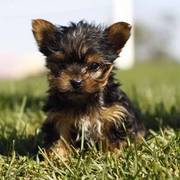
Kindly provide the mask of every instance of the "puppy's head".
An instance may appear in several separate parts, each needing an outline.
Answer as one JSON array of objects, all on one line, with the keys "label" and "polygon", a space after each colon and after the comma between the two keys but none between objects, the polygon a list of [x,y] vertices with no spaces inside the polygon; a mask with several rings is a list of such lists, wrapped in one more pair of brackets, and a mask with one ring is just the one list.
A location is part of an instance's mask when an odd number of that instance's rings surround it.
[{"label": "puppy's head", "polygon": [[96,93],[103,90],[107,83],[111,72],[113,67],[113,62],[116,58],[128,39],[130,35],[130,25],[124,22],[116,23],[107,28],[103,28],[99,26],[97,26],[81,21],[77,24],[71,23],[69,27],[60,26],[56,26],[49,22],[41,19],[37,19],[32,21],[32,30],[40,51],[46,56],[47,66],[49,70],[49,77],[50,87],[57,89],[61,93],[68,98],[73,99],[83,98]]}]

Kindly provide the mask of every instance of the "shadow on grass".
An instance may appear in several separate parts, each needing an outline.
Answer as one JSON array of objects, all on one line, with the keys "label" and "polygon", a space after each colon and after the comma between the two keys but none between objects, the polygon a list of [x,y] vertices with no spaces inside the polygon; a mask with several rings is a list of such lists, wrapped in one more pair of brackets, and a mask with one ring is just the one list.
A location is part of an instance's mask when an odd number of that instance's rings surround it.
[{"label": "shadow on grass", "polygon": [[43,103],[44,105],[45,98],[42,96],[36,96],[36,97],[32,95],[28,94],[10,94],[6,95],[2,94],[0,94],[0,110],[3,111],[5,109],[12,110],[16,110],[16,108],[20,107],[24,104],[23,103],[26,105],[22,108],[24,108],[24,111],[26,111],[26,109],[30,109],[32,111],[36,110],[37,112],[37,109],[42,109]]},{"label": "shadow on grass", "polygon": [[[30,112],[32,114],[42,110],[43,104],[44,106],[45,99],[43,96],[37,97],[33,96],[29,94],[24,95],[20,94],[15,94],[9,95],[11,94],[4,95],[6,94],[0,94],[0,147],[0,154],[6,156],[10,155],[14,150],[18,155],[27,156],[32,156],[36,154],[38,146],[41,145],[42,139],[40,134],[30,135],[26,134],[28,133],[23,132],[23,129],[16,130],[15,124],[17,124],[18,119],[18,115],[22,113],[28,113]],[[10,114],[10,118],[8,120],[8,117],[3,117],[5,116],[9,116],[7,115],[12,113],[17,114],[17,117],[16,116],[14,121],[12,116]],[[33,127],[33,122],[32,125]]]},{"label": "shadow on grass", "polygon": [[[14,150],[18,155],[27,156],[35,156],[37,153],[37,148],[38,146],[42,146],[42,135],[39,134],[37,135],[20,134],[13,126],[13,124],[8,125],[8,123],[7,122],[8,130],[5,134],[1,132],[0,135],[0,154],[6,156],[10,155]],[[162,128],[170,127],[176,130],[176,129],[180,129],[180,112],[175,105],[173,106],[168,110],[166,109],[164,104],[162,103],[161,103],[154,106],[154,110],[150,111],[147,110],[142,113],[142,118],[144,123],[147,130],[151,129],[155,131],[159,131],[160,128],[164,129]],[[23,100],[22,95],[9,96],[0,95],[1,102],[0,103],[0,109],[7,108],[10,110],[14,110],[17,106],[22,106],[23,102]],[[39,97],[27,96],[26,102],[24,106],[24,112],[29,109],[35,112],[38,110],[42,109],[42,106],[44,102],[44,98],[43,97]],[[5,127],[0,127],[0,130],[4,128]],[[134,104],[138,105],[138,102]]]},{"label": "shadow on grass", "polygon": [[[172,128],[176,130],[179,130],[180,128],[180,109],[175,105],[172,106],[167,110],[164,104],[164,103],[160,102],[162,103],[157,104],[154,106],[153,107],[153,111],[152,108],[148,108],[152,110],[149,110],[147,109],[141,113],[141,117],[144,124],[147,130],[151,129],[155,131],[159,131],[160,129],[167,128]],[[139,107],[138,104],[139,103],[135,103],[137,107]]]},{"label": "shadow on grass", "polygon": [[5,137],[1,136],[0,139],[0,154],[6,156],[11,156],[12,152],[14,152],[15,151],[17,155],[32,157],[34,157],[38,152],[38,146],[43,146],[41,145],[42,141],[42,137],[41,139],[40,135],[29,135],[25,136],[23,135],[19,135],[14,129]]}]

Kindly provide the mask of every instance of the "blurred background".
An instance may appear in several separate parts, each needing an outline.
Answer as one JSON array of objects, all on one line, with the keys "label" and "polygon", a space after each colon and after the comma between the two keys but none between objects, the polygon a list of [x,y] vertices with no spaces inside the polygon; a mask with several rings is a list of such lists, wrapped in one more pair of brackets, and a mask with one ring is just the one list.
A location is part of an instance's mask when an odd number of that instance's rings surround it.
[{"label": "blurred background", "polygon": [[[180,0],[86,0],[0,0],[0,175],[1,179],[29,179],[63,179],[63,177],[77,177],[81,176],[81,179],[99,177],[108,177],[116,179],[118,176],[127,177],[126,179],[144,179],[170,179],[179,179],[180,171],[180,126],[180,50],[179,46],[180,38]],[[59,25],[68,25],[70,21],[78,21],[84,19],[90,22],[100,23],[104,25],[110,25],[115,22],[122,21],[128,22],[133,25],[132,35],[116,62],[116,66],[121,69],[116,71],[116,78],[122,85],[122,90],[126,92],[132,101],[134,106],[138,108],[141,112],[140,120],[142,119],[148,133],[148,137],[141,143],[136,144],[128,140],[127,148],[123,148],[117,153],[118,159],[114,154],[105,153],[105,157],[101,152],[96,153],[96,148],[84,153],[78,158],[78,153],[74,153],[73,159],[68,162],[68,168],[61,159],[57,158],[58,161],[50,161],[43,155],[43,151],[39,149],[40,157],[35,153],[35,149],[42,145],[41,128],[43,121],[46,117],[46,113],[42,110],[47,96],[48,84],[44,65],[45,61],[43,55],[39,53],[31,29],[31,21],[36,18],[40,18],[48,20]],[[45,163],[41,161],[44,156],[45,158]]]},{"label": "blurred background", "polygon": [[144,63],[180,63],[180,50],[178,44],[180,40],[180,0],[168,0],[148,1],[138,0],[134,1],[130,0],[111,0],[107,1],[101,0],[78,0],[74,1],[70,0],[52,0],[54,1],[34,0],[29,1],[19,0],[1,0],[0,5],[0,78],[4,79],[21,78],[44,71],[44,56],[39,52],[31,31],[31,19],[40,18],[48,20],[56,24],[63,25],[67,25],[71,21],[77,22],[82,19],[99,24],[108,25],[118,21],[126,21],[133,25],[133,32],[131,38],[128,42],[121,55],[116,61],[116,66],[122,69],[126,69],[133,68],[135,64]]}]

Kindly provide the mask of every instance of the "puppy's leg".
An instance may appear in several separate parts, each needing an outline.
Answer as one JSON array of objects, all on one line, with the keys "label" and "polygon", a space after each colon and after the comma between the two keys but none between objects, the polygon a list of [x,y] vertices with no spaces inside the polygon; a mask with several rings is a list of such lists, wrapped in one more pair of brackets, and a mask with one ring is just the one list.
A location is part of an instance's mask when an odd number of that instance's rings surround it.
[{"label": "puppy's leg", "polygon": [[107,150],[113,151],[127,145],[127,140],[128,138],[137,139],[141,136],[142,138],[144,135],[144,129],[142,124],[137,117],[134,111],[134,109],[129,109],[125,106],[124,105],[119,103],[115,103],[115,104],[103,108],[103,112],[102,110],[101,115],[102,120],[104,123],[104,129],[103,127],[104,135],[104,140],[103,145],[104,143],[104,149]]},{"label": "puppy's leg", "polygon": [[66,158],[70,152],[69,143],[70,138],[69,133],[69,125],[66,121],[66,124],[58,113],[58,116],[56,113],[52,113],[48,115],[48,117],[43,125],[42,130],[42,131],[44,135],[44,147],[46,151],[46,152],[50,158],[55,156],[55,154],[56,154],[61,157]]}]

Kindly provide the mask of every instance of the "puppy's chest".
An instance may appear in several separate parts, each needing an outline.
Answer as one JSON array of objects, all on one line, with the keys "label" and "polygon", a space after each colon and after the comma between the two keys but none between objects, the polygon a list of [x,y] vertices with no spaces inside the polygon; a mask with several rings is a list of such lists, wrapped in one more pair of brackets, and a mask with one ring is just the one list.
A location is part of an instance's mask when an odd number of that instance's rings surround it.
[{"label": "puppy's chest", "polygon": [[71,135],[71,139],[78,141],[83,137],[85,141],[92,142],[96,142],[104,139],[107,132],[110,127],[114,124],[120,124],[125,118],[127,114],[127,110],[123,107],[119,105],[111,105],[113,106],[106,107],[94,108],[90,111],[87,113],[71,113],[74,115],[68,114],[64,115],[64,123],[60,125],[65,126],[69,124],[69,130]]},{"label": "puppy's chest", "polygon": [[98,140],[102,138],[104,124],[100,117],[99,113],[93,113],[95,114],[87,115],[83,115],[78,118],[76,118],[74,123],[75,131],[74,136],[76,137],[71,137],[76,140],[74,141],[79,141],[82,137],[83,139],[89,142],[93,142]]}]

